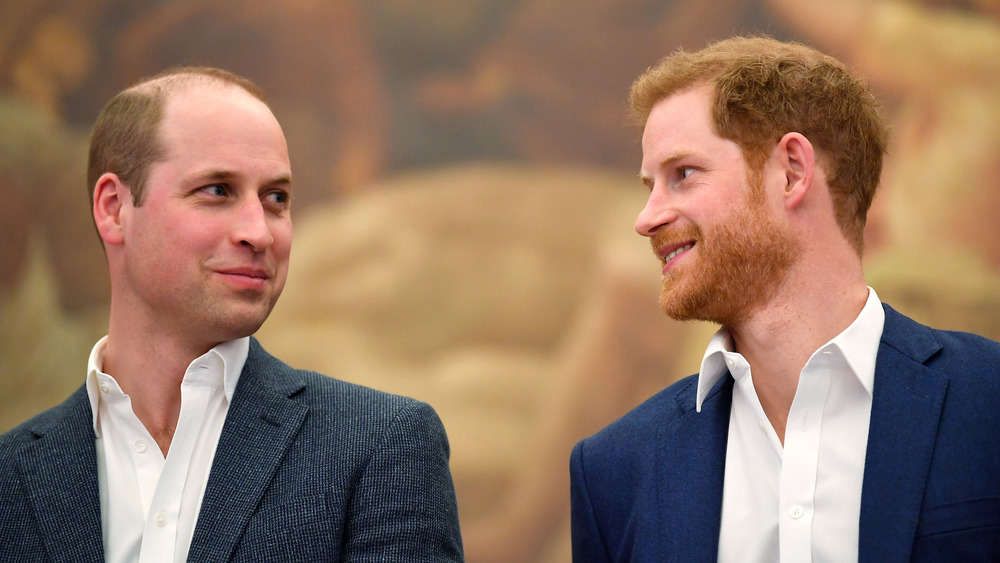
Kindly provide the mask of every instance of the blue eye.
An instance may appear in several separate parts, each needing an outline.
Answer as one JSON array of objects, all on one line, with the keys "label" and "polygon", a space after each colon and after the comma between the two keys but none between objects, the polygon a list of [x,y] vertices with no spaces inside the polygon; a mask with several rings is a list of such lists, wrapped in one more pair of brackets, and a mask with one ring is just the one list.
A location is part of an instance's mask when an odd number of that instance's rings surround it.
[{"label": "blue eye", "polygon": [[695,167],[681,167],[679,170],[680,176],[683,180],[687,178],[695,171]]},{"label": "blue eye", "polygon": [[276,204],[280,206],[287,206],[289,199],[289,193],[282,191],[273,191],[265,195],[266,199],[272,203]]},{"label": "blue eye", "polygon": [[202,187],[201,190],[211,195],[218,196],[225,196],[227,192],[226,184],[213,184],[206,186]]}]

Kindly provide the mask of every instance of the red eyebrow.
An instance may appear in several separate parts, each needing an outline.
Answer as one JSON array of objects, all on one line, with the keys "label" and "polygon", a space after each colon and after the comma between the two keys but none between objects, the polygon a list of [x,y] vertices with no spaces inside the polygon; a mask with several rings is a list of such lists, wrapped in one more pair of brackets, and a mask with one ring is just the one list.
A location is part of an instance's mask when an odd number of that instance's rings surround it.
[{"label": "red eyebrow", "polygon": [[[695,153],[689,150],[688,150],[678,150],[657,162],[657,167],[661,168],[671,164],[679,160],[690,157]],[[641,180],[645,183],[646,179],[651,179],[652,175],[642,170],[641,170],[638,175]]]}]

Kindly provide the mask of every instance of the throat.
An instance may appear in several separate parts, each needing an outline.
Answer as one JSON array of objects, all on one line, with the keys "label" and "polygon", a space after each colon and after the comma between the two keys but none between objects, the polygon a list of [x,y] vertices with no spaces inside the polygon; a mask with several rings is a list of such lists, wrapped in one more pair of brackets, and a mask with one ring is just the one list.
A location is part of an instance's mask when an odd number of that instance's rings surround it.
[{"label": "throat", "polygon": [[788,418],[798,385],[798,375],[788,377],[779,372],[774,372],[752,366],[751,369],[753,386],[759,402],[764,413],[783,446],[786,427]]},{"label": "throat", "polygon": [[172,438],[174,434],[175,428],[170,427],[161,429],[154,430],[147,428],[160,450],[164,458],[166,458],[170,446],[172,442]]}]

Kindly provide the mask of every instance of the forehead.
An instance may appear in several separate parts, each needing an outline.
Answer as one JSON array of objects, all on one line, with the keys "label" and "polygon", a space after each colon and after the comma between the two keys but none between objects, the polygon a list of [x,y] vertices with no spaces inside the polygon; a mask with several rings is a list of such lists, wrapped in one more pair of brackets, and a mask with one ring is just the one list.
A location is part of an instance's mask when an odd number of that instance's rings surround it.
[{"label": "forehead", "polygon": [[710,108],[711,94],[709,87],[702,86],[684,90],[661,100],[654,105],[646,121],[643,133],[642,142],[644,151],[666,143],[676,143],[693,136],[716,136]]},{"label": "forehead", "polygon": [[716,131],[711,109],[713,100],[711,86],[699,86],[681,91],[661,100],[654,105],[647,119],[642,136],[643,162],[643,173],[650,175],[658,166],[687,157],[709,159],[713,161],[739,159],[742,154],[737,144],[720,136]]},{"label": "forehead", "polygon": [[287,162],[287,145],[279,124],[265,104],[245,91],[238,87],[208,82],[201,82],[185,85],[170,93],[165,101],[164,114],[160,127],[159,136],[168,159],[184,156],[209,155],[217,157],[221,154],[243,155]]}]

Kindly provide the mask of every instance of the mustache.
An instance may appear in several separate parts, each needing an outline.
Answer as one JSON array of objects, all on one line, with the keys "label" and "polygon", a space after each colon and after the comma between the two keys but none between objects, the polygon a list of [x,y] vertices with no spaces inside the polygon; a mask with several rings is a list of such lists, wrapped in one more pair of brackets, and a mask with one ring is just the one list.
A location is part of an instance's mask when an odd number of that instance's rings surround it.
[{"label": "mustache", "polygon": [[650,237],[650,243],[654,252],[658,252],[660,248],[667,246],[690,241],[700,242],[703,238],[701,229],[694,225],[688,225],[668,230],[659,230]]}]

